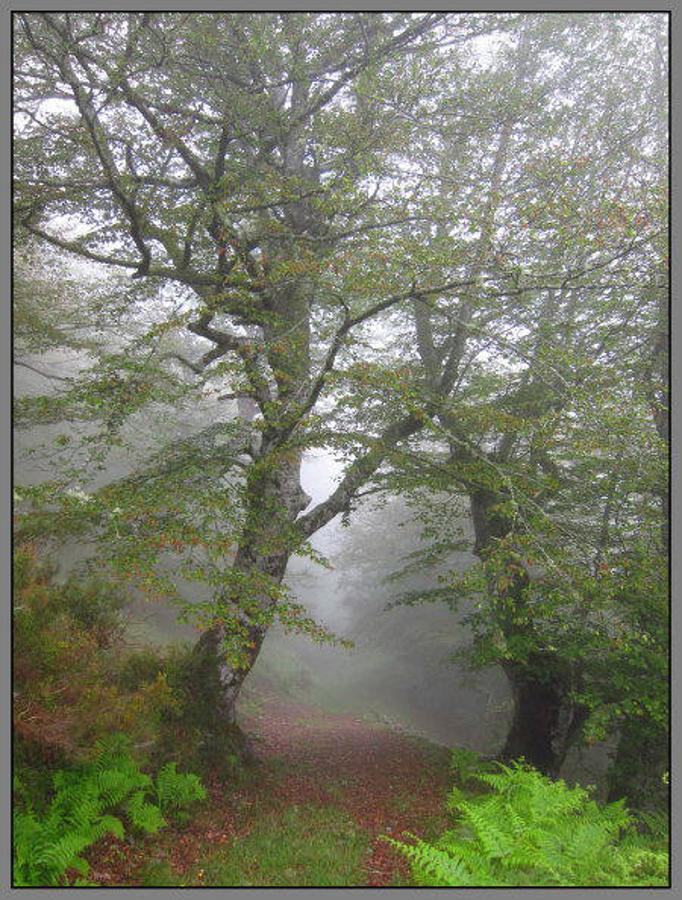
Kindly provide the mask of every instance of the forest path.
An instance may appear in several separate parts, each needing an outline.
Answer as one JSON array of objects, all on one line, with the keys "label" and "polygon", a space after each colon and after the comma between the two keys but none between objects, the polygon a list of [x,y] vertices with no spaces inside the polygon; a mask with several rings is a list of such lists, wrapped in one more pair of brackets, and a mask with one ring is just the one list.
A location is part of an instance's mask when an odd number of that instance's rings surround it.
[{"label": "forest path", "polygon": [[[214,852],[247,835],[259,820],[271,814],[281,815],[289,808],[311,805],[345,811],[369,838],[369,851],[363,863],[365,887],[407,883],[407,864],[379,835],[400,837],[407,831],[420,835],[430,831],[441,832],[446,826],[444,801],[448,786],[449,750],[352,715],[329,713],[321,708],[263,695],[240,723],[253,739],[260,762],[246,782],[227,791],[223,783],[208,780],[209,800],[189,825],[181,829],[166,828],[127,858],[126,872],[113,873],[115,853],[100,855],[94,867],[108,884],[139,884],[135,873],[149,860],[166,860],[184,884],[202,885],[201,861]],[[124,862],[118,850],[119,867]]]},{"label": "forest path", "polygon": [[247,731],[255,736],[258,752],[265,758],[277,758],[285,763],[285,775],[273,787],[273,803],[329,803],[345,811],[372,836],[371,852],[366,862],[367,886],[386,886],[398,872],[406,873],[405,861],[385,842],[378,839],[381,834],[398,837],[405,831],[421,834],[427,824],[442,820],[448,781],[449,751],[425,741],[351,715],[332,714],[319,708],[273,699],[266,701],[259,713],[244,722]]}]

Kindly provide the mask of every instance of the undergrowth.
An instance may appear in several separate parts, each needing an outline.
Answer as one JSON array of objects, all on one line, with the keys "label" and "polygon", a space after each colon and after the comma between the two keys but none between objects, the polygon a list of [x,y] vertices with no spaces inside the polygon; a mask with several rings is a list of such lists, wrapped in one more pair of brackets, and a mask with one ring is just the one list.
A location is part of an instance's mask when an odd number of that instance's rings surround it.
[{"label": "undergrowth", "polygon": [[56,582],[53,569],[39,554],[36,547],[27,543],[14,549],[13,727],[15,760],[26,782],[45,795],[40,772],[88,761],[98,740],[119,731],[131,737],[131,752],[141,765],[155,770],[170,760],[180,767],[205,774],[221,766],[221,774],[233,781],[239,779],[243,758],[240,754],[242,736],[234,726],[214,755],[206,752],[205,737],[213,722],[215,707],[192,646],[138,647],[127,644],[124,609],[128,599],[121,590],[102,580],[74,576],[63,583]]},{"label": "undergrowth", "polygon": [[157,740],[162,721],[178,704],[178,694],[171,686],[158,657],[145,680],[129,685],[119,675],[124,663],[132,654],[125,645],[123,608],[127,598],[102,580],[71,578],[63,583],[55,582],[53,568],[39,557],[35,547],[23,544],[14,551],[13,682],[13,731],[18,762],[39,769],[87,761],[98,740],[119,731],[127,733],[137,748],[150,747]]},{"label": "undergrowth", "polygon": [[63,583],[56,582],[54,569],[39,556],[36,546],[27,543],[14,549],[13,689],[14,801],[14,878],[16,886],[54,886],[87,876],[88,864],[81,854],[103,836],[154,833],[169,820],[182,825],[194,801],[206,795],[197,775],[180,774],[176,767],[191,768],[197,741],[186,711],[195,706],[185,680],[189,650],[158,651],[132,648],[125,643],[125,594],[101,579],[71,577]]},{"label": "undergrowth", "polygon": [[475,794],[455,786],[449,794],[448,805],[455,818],[453,826],[432,843],[409,835],[413,843],[384,838],[410,861],[414,882],[421,886],[662,886],[668,884],[668,860],[661,823],[657,820],[658,836],[651,824],[642,835],[642,822],[628,812],[623,800],[599,806],[581,786],[569,787],[562,781],[554,781],[524,763],[476,765],[475,755],[461,750],[453,761],[462,781],[475,781],[484,792]]},{"label": "undergrowth", "polygon": [[[80,877],[75,884],[86,885],[89,866],[82,852],[108,833],[123,840],[126,828],[143,833],[154,833],[167,824],[166,818],[206,797],[206,792],[196,774],[178,774],[174,762],[162,767],[155,779],[142,772],[130,753],[129,741],[119,733],[99,742],[96,754],[90,763],[75,768],[59,770],[52,775],[54,795],[42,815],[30,807],[17,809],[14,816],[14,883],[15,887],[36,886],[54,886],[66,883],[68,870],[74,870]],[[21,797],[21,782],[15,785],[16,794]]]}]

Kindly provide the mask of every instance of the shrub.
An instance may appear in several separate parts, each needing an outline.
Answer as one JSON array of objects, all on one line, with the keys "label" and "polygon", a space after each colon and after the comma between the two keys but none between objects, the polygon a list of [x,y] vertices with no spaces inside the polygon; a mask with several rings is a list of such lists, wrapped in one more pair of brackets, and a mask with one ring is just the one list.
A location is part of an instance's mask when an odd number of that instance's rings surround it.
[{"label": "shrub", "polygon": [[164,704],[158,712],[154,742],[149,749],[149,758],[152,763],[159,765],[168,761],[201,771],[207,768],[199,750],[202,720],[205,713],[205,699],[196,697],[193,647],[173,646],[162,649],[147,647],[122,654],[113,676],[116,686],[125,691],[147,693],[155,682],[161,679],[168,689],[172,700]]},{"label": "shrub", "polygon": [[[176,646],[165,649],[163,653],[147,650],[144,654],[134,653],[123,663],[116,676],[120,683],[143,690],[153,676],[162,677],[172,696],[172,702],[165,705],[159,718],[155,747],[152,751],[157,762],[174,761],[179,765],[204,773],[210,772],[235,781],[244,775],[243,763],[248,755],[248,741],[237,725],[227,724],[220,731],[215,720],[221,687],[211,665],[206,666],[206,658],[196,651],[196,647]],[[217,738],[210,744],[205,740],[207,731]]]},{"label": "shrub", "polygon": [[[589,791],[579,786],[570,788],[562,781],[554,781],[522,763],[512,763],[510,767],[498,763],[496,772],[470,772],[470,776],[488,789],[486,793],[474,796],[454,787],[447,802],[456,817],[455,826],[432,844],[415,838],[411,844],[384,838],[410,860],[414,879],[418,885],[453,886],[649,886],[668,884],[668,855],[659,844],[653,847],[637,834],[634,821],[621,801],[601,806],[591,799]],[[471,770],[471,761],[466,758],[467,769]]]},{"label": "shrub", "polygon": [[119,730],[132,737],[132,753],[142,764],[158,768],[169,762],[203,773],[212,770],[232,779],[240,778],[244,737],[236,726],[227,726],[224,739],[207,748],[202,741],[207,725],[214,719],[217,688],[201,669],[202,661],[192,647],[134,648],[125,645],[125,620],[121,613],[127,599],[121,591],[101,581],[72,578],[62,584],[55,582],[53,569],[40,559],[34,545],[23,544],[14,553],[14,694],[13,715],[16,761],[26,788],[34,787],[39,793],[40,771],[89,760],[97,741]]},{"label": "shrub", "polygon": [[139,746],[154,741],[161,715],[176,702],[163,672],[156,671],[154,678],[130,690],[117,683],[115,675],[123,645],[124,622],[120,612],[126,599],[102,582],[71,579],[63,584],[54,583],[51,567],[39,561],[35,547],[24,545],[14,552],[14,617],[13,638],[14,688],[13,722],[19,760],[33,765],[85,761],[99,739],[119,730],[126,731]]}]

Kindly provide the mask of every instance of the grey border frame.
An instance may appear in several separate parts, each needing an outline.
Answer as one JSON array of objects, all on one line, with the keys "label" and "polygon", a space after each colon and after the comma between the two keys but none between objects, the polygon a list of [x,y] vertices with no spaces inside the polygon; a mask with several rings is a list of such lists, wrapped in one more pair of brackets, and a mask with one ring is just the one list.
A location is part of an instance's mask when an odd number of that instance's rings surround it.
[{"label": "grey border frame", "polygon": [[[174,0],[149,0],[145,2],[87,0],[79,2],[36,0],[14,3],[2,0],[0,27],[0,57],[4,62],[1,83],[2,108],[7,126],[2,132],[1,146],[3,173],[1,192],[0,259],[4,291],[0,303],[0,333],[3,343],[0,359],[0,419],[4,427],[0,428],[0,505],[2,524],[0,559],[3,593],[0,657],[7,687],[3,688],[0,736],[4,753],[0,781],[1,820],[9,826],[11,793],[10,750],[10,681],[11,561],[10,556],[12,452],[11,435],[11,214],[10,210],[11,172],[11,58],[10,53],[11,13],[52,9],[74,11],[119,10],[218,11],[374,11],[535,12],[581,11],[586,12],[669,12],[670,41],[671,201],[679,200],[680,180],[681,112],[680,93],[673,93],[672,71],[682,52],[682,7],[676,0],[667,3],[647,0],[593,3],[577,0],[501,2],[497,0],[458,2],[431,0],[423,5],[403,0],[382,3],[317,0],[278,3],[248,0],[232,3],[202,0],[192,9],[191,3]],[[427,900],[446,897],[479,898],[521,898],[529,892],[544,891],[540,896],[644,898],[660,891],[673,891],[682,885],[682,852],[674,853],[681,816],[676,808],[680,793],[676,788],[677,750],[681,736],[678,695],[675,689],[681,639],[675,628],[677,618],[671,601],[672,703],[671,708],[672,880],[670,888],[522,888],[518,889],[454,888],[450,889],[384,888],[295,889],[281,888],[226,889],[88,888],[88,896],[107,898],[120,889],[130,898],[180,897],[223,898],[278,896],[284,898],[310,897],[383,896],[400,892],[405,897],[416,895]],[[672,422],[670,469],[671,479],[671,551],[682,532],[682,512],[674,507],[680,491],[679,440],[682,431],[678,414],[682,375],[674,341],[671,337],[671,388]],[[0,896],[39,897],[69,895],[71,888],[10,888],[10,828],[5,827],[0,848]],[[682,280],[680,254],[671,238],[681,234],[681,213],[672,202],[670,256],[672,279],[670,302],[671,335],[682,322],[677,288]],[[682,558],[671,553],[671,599],[682,579]]]}]

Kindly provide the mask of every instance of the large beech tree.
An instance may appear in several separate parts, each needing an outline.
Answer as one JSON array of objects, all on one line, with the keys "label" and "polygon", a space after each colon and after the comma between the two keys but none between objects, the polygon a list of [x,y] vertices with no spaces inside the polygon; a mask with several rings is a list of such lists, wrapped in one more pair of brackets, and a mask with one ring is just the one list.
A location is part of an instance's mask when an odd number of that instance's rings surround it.
[{"label": "large beech tree", "polygon": [[[182,365],[199,379],[223,380],[227,394],[242,401],[253,426],[219,423],[188,444],[177,442],[142,475],[91,497],[52,488],[51,503],[60,507],[61,530],[94,525],[109,543],[122,571],[154,586],[154,558],[164,547],[195,547],[184,573],[207,580],[214,588],[210,603],[192,606],[204,629],[197,652],[198,691],[212,691],[209,742],[233,728],[235,701],[274,614],[297,621],[297,609],[285,603],[281,583],[289,557],[318,529],[348,507],[355,492],[380,466],[386,451],[422,425],[418,417],[404,416],[367,441],[331,497],[300,517],[308,502],[299,482],[303,448],[328,441],[314,416],[342,349],[355,330],[393,305],[455,288],[464,281],[453,272],[399,253],[400,226],[425,216],[418,188],[404,187],[397,178],[413,133],[426,115],[440,47],[455,46],[495,26],[493,20],[431,14],[328,15],[115,13],[111,14],[23,14],[16,16],[16,225],[23,233],[82,259],[124,271],[143,284],[139,295],[160,306],[159,291],[170,284],[185,301],[146,333],[147,343],[174,329],[200,337],[207,347],[197,359],[176,346],[153,357],[133,347],[110,348],[91,372],[53,403],[26,403],[19,412],[57,419],[81,416],[103,422],[105,440],[114,440],[127,416],[156,399],[173,400],[169,367]],[[201,527],[209,521],[217,524],[210,542]]]},{"label": "large beech tree", "polygon": [[[489,175],[475,209],[483,211],[471,271],[516,270],[517,290],[469,292],[469,297],[415,303],[407,334],[416,334],[414,362],[426,376],[413,399],[428,412],[429,423],[395,461],[392,489],[417,490],[430,535],[438,536],[418,564],[442,558],[458,539],[442,509],[443,496],[468,499],[480,567],[430,595],[457,603],[465,593],[477,596],[477,610],[468,618],[476,636],[476,660],[500,665],[508,676],[515,702],[510,731],[502,753],[509,759],[522,755],[547,772],[557,774],[573,741],[621,728],[614,791],[642,799],[637,783],[638,757],[646,758],[648,792],[668,767],[666,729],[667,387],[666,383],[667,301],[665,19],[598,21],[596,30],[569,27],[550,16],[526,21],[510,43],[500,94],[509,98],[504,122],[489,131]],[[459,336],[458,380],[445,401],[432,395],[449,364],[441,350],[453,331]]]}]

